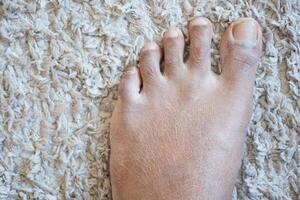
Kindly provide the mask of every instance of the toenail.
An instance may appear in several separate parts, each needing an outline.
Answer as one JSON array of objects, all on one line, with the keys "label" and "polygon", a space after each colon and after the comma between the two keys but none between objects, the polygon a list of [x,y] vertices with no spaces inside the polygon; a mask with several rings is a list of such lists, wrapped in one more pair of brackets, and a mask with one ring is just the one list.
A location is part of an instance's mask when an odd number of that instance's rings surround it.
[{"label": "toenail", "polygon": [[132,67],[128,68],[125,72],[125,74],[134,74],[136,71],[137,70],[136,67]]},{"label": "toenail", "polygon": [[175,38],[179,36],[179,30],[177,28],[173,27],[169,29],[164,35],[164,37],[171,38]]},{"label": "toenail", "polygon": [[201,17],[193,19],[190,23],[190,26],[207,26],[208,24],[208,20],[203,18],[199,18]]},{"label": "toenail", "polygon": [[257,42],[258,36],[259,25],[258,24],[255,20],[249,19],[244,19],[244,20],[237,22],[233,27],[233,35],[235,39],[235,40],[239,41],[243,43],[253,43]]},{"label": "toenail", "polygon": [[151,50],[155,50],[158,49],[158,45],[156,43],[152,42],[153,43],[149,43],[145,44],[142,50],[143,51]]}]

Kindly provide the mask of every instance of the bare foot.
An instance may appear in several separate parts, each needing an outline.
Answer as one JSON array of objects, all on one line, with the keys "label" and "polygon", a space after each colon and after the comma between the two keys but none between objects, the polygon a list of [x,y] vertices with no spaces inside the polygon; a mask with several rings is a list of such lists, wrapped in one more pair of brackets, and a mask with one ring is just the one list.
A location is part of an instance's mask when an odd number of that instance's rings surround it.
[{"label": "bare foot", "polygon": [[[125,73],[119,87],[119,98],[111,122],[111,154],[110,163],[111,181],[114,200],[152,200],[164,199],[168,200],[183,199],[230,199],[240,165],[246,129],[251,116],[252,91],[257,63],[261,54],[262,38],[261,30],[257,22],[252,19],[241,19],[229,26],[222,39],[221,50],[223,73],[218,76],[211,71],[210,56],[209,52],[212,35],[212,24],[205,18],[196,18],[189,23],[189,31],[191,43],[190,54],[186,63],[183,62],[184,39],[180,30],[176,28],[169,29],[164,35],[162,52],[157,44],[153,43],[146,44],[141,53],[140,60],[140,69],[135,68]],[[163,53],[165,67],[161,73],[160,64]]]}]

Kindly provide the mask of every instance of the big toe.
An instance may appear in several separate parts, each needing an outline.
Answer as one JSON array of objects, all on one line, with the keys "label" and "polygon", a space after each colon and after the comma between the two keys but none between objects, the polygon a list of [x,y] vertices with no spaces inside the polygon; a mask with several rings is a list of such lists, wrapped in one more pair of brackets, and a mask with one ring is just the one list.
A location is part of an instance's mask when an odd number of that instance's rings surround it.
[{"label": "big toe", "polygon": [[262,48],[262,34],[261,29],[259,25],[254,19],[250,18],[242,18],[229,26],[226,31],[222,38],[221,45],[221,60],[223,69],[222,76],[226,81],[234,82],[235,81],[243,81],[250,86],[254,83],[256,69],[261,54]]}]

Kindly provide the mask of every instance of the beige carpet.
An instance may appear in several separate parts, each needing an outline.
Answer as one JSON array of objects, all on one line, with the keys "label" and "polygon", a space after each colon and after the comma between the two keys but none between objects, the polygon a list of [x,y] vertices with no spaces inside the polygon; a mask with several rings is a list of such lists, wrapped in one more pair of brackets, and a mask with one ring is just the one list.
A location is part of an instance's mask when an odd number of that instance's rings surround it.
[{"label": "beige carpet", "polygon": [[177,25],[186,32],[187,21],[194,16],[206,16],[213,22],[215,31],[213,51],[214,69],[218,69],[219,56],[218,45],[224,29],[233,21],[243,16],[251,16],[258,20],[264,29],[264,54],[257,73],[254,107],[254,113],[248,132],[246,152],[241,170],[233,195],[233,199],[275,199],[300,199],[300,43],[300,2],[296,0],[284,0],[212,1],[208,4],[204,1],[180,0],[149,1],[85,0],[55,0],[51,1],[41,0],[0,0],[0,7],[0,199],[49,199],[111,199],[108,167],[109,153],[109,121],[116,97],[116,87],[125,68],[136,64],[138,53],[145,41],[160,40],[164,30],[171,25]]}]

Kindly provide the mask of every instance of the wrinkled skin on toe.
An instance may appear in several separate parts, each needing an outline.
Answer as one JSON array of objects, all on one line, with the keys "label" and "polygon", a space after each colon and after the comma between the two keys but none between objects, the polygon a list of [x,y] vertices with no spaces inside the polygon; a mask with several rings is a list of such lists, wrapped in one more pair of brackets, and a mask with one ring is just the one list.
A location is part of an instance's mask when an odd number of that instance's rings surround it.
[{"label": "wrinkled skin on toe", "polygon": [[[183,58],[184,38],[180,30],[174,27],[170,28],[164,35],[162,50],[156,43],[149,43],[142,49],[140,57],[140,68],[134,68],[124,74],[119,87],[119,98],[112,117],[110,137],[111,147],[110,167],[113,196],[114,200],[166,199],[230,199],[241,161],[243,143],[248,123],[251,117],[252,91],[257,63],[261,53],[261,29],[255,20],[247,18],[241,19],[229,26],[223,36],[221,46],[222,74],[218,76],[211,71],[210,45],[213,32],[212,26],[208,19],[199,17],[191,21],[189,25],[190,41],[191,45],[188,60],[184,63]],[[161,73],[160,64],[164,58],[164,68]]]}]

